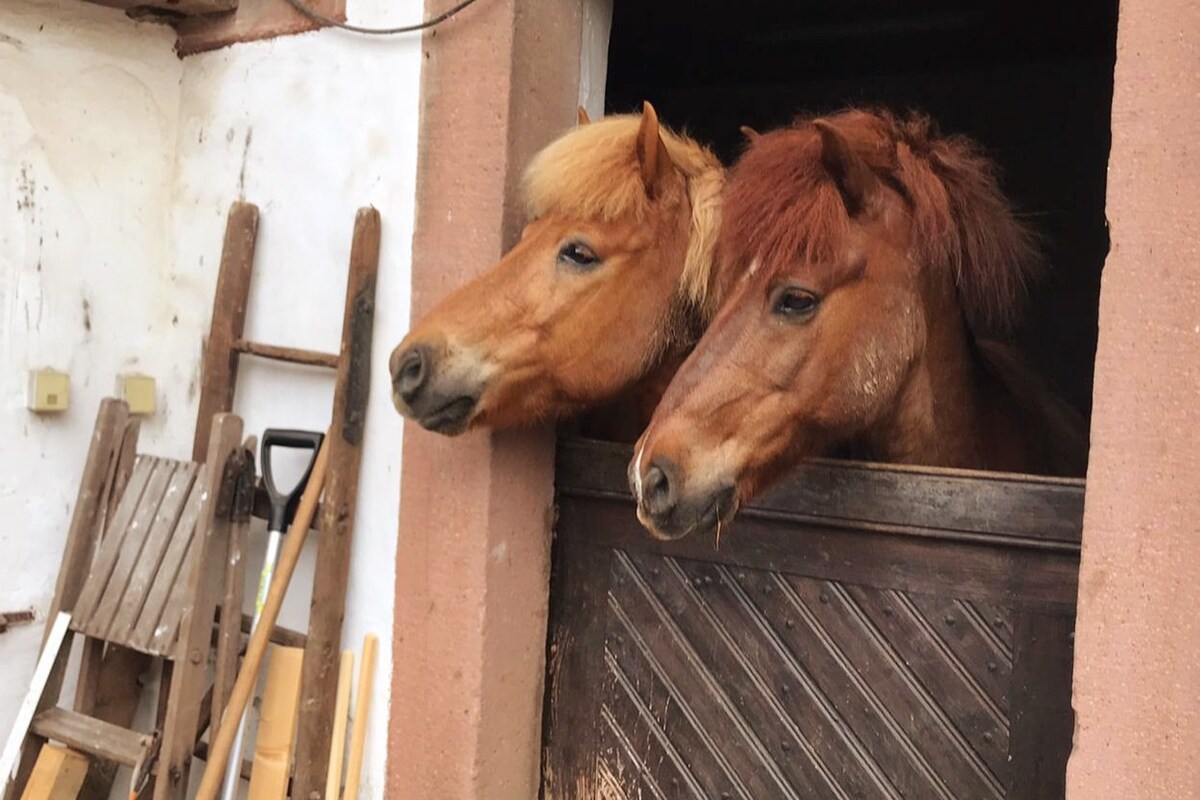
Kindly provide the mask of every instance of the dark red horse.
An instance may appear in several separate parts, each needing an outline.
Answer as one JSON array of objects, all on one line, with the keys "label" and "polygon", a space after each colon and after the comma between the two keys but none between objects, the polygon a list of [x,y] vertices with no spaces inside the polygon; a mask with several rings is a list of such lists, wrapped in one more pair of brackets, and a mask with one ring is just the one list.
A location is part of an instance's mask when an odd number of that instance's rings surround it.
[{"label": "dark red horse", "polygon": [[998,185],[993,166],[967,138],[940,136],[926,117],[852,110],[754,137],[726,184],[715,284],[726,288],[717,317],[673,380],[636,449],[630,475],[642,522],[662,539],[714,530],[784,471],[806,457],[842,452],[895,463],[1073,475],[1082,473],[1086,446],[1080,417],[1033,376],[1008,347],[990,339],[1011,329],[1038,264],[1034,237],[1014,216]]}]

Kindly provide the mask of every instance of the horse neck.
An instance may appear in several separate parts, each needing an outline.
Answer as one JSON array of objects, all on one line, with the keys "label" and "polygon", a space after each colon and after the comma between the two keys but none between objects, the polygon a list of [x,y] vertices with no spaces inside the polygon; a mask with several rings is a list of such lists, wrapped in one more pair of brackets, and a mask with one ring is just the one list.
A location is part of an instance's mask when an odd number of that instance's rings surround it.
[{"label": "horse neck", "polygon": [[865,442],[869,457],[900,463],[1072,476],[1082,475],[1086,467],[1087,429],[1080,414],[1058,397],[1024,365],[1010,348],[996,343],[976,340],[968,328],[952,288],[941,294],[942,300],[926,306],[927,341],[923,352],[902,388],[893,412],[871,431]]},{"label": "horse neck", "polygon": [[925,317],[926,341],[898,395],[894,408],[867,435],[865,444],[872,457],[895,463],[972,468],[985,468],[992,459],[988,438],[979,434],[990,427],[993,414],[993,394],[986,371],[981,369],[974,352],[974,345],[953,287],[948,283],[930,286],[926,292]]},{"label": "horse neck", "polygon": [[1000,342],[980,340],[975,343],[979,361],[990,380],[994,442],[998,445],[993,468],[1070,477],[1082,477],[1086,472],[1088,441],[1087,425],[1078,410],[1060,396],[1010,347]]}]

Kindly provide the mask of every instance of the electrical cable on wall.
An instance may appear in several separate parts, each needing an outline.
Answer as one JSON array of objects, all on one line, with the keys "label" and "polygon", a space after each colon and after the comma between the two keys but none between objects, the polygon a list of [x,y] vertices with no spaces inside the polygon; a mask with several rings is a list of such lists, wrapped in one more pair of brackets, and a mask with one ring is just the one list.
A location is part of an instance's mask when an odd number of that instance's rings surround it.
[{"label": "electrical cable on wall", "polygon": [[301,14],[324,25],[366,35],[392,35],[419,31],[429,29],[449,19],[472,4],[477,0],[463,0],[443,13],[417,24],[386,28],[378,28],[364,27],[342,22],[322,14],[310,7],[302,0],[286,0],[290,5]]}]

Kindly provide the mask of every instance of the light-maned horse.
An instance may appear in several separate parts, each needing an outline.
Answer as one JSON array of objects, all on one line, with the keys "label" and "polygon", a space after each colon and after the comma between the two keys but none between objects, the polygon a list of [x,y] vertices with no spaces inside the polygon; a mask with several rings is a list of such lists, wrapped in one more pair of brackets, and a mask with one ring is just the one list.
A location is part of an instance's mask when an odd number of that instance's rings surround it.
[{"label": "light-maned horse", "polygon": [[629,473],[642,523],[660,539],[721,529],[739,507],[804,458],[838,453],[896,463],[1055,474],[1082,474],[1086,448],[1081,418],[1028,371],[1008,347],[986,338],[1011,329],[1039,262],[1034,237],[1015,217],[996,180],[994,167],[967,138],[939,136],[927,117],[851,110],[753,137],[726,183],[716,277],[731,287],[710,327],[672,381],[635,450]]},{"label": "light-maned horse", "polygon": [[541,150],[526,170],[523,187],[529,222],[519,241],[498,263],[436,304],[393,351],[390,363],[396,409],[431,431],[454,436],[476,426],[511,427],[566,416],[629,396],[635,412],[644,415],[628,440],[640,433],[668,380],[713,312],[710,284],[725,169],[708,149],[661,126],[652,105],[645,103],[642,114],[613,116],[589,123],[581,109],[579,126]]}]

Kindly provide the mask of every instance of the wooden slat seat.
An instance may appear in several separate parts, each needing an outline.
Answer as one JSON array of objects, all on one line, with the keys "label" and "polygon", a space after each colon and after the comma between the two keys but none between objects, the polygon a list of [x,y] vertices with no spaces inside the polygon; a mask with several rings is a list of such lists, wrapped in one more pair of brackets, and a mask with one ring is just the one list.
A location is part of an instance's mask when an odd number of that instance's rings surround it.
[{"label": "wooden slat seat", "polygon": [[171,459],[139,455],[129,483],[89,571],[72,619],[73,630],[155,656],[168,656],[176,643],[182,606],[178,596],[196,556],[196,525],[204,489],[198,480],[199,464]]}]

